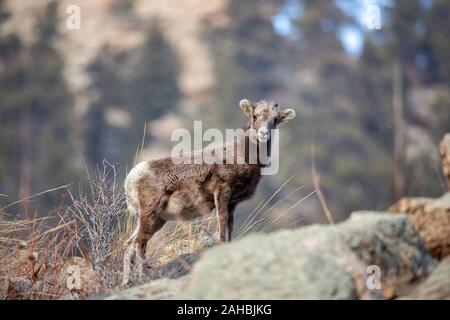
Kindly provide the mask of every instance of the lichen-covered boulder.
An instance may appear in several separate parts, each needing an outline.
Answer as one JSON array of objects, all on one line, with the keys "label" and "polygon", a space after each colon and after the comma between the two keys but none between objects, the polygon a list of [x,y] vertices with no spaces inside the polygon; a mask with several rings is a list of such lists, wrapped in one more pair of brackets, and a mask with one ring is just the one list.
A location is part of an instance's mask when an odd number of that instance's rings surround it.
[{"label": "lichen-covered boulder", "polygon": [[186,291],[182,293],[182,297],[188,299],[353,299],[357,297],[351,276],[331,259],[318,253],[308,252],[300,252],[300,248],[293,242],[287,241],[290,235],[285,233],[273,238],[269,243],[264,236],[253,237],[241,242],[241,248],[231,247],[213,251],[195,267],[192,278]]},{"label": "lichen-covered boulder", "polygon": [[[395,288],[400,284],[412,282],[425,276],[435,267],[436,263],[423,246],[422,240],[406,215],[394,215],[364,212],[355,214],[346,222],[331,226],[317,225],[295,230],[286,230],[267,235],[252,235],[240,241],[211,249],[194,267],[189,283],[179,296],[183,298],[202,299],[341,299],[366,298],[391,298],[395,296]],[[381,290],[367,287],[368,269],[372,264],[380,268],[381,274]]]},{"label": "lichen-covered boulder", "polygon": [[450,299],[450,257],[448,257],[442,261],[425,281],[419,285],[409,294],[402,299],[430,299],[434,300],[441,299]]},{"label": "lichen-covered boulder", "polygon": [[206,251],[187,276],[176,279],[160,279],[138,287],[132,288],[111,297],[113,299],[285,299],[391,299],[403,294],[402,289],[424,279],[436,267],[437,263],[426,250],[422,240],[414,225],[406,214],[397,214],[366,212],[359,212],[354,214],[347,221],[334,225],[315,225],[299,229],[278,231],[270,234],[255,234],[229,244],[217,246]]},{"label": "lichen-covered boulder", "polygon": [[174,299],[180,292],[182,288],[186,284],[189,279],[189,275],[187,275],[177,279],[172,279],[164,278],[156,280],[153,280],[145,284],[133,287],[114,294],[106,297],[95,297],[91,299],[95,300],[99,299],[114,300],[151,300]]}]

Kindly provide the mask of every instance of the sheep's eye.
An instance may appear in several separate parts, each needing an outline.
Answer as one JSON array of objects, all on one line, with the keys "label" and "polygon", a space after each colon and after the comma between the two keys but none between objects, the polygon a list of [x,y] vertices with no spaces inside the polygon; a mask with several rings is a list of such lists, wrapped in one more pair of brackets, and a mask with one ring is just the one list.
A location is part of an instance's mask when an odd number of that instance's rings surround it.
[{"label": "sheep's eye", "polygon": [[253,120],[257,121],[256,120],[257,118],[254,114],[253,116]]}]

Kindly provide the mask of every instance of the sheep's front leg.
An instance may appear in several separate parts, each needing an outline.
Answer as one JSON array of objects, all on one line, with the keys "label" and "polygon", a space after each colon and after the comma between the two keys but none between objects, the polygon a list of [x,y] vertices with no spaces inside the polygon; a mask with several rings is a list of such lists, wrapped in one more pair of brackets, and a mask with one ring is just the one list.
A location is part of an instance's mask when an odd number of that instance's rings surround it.
[{"label": "sheep's front leg", "polygon": [[231,194],[231,189],[227,186],[221,186],[216,190],[214,194],[214,198],[216,209],[218,215],[219,233],[219,242],[225,242],[228,240],[229,236],[228,226],[229,218],[228,204]]},{"label": "sheep's front leg", "polygon": [[226,241],[229,242],[232,240],[232,235],[234,227],[234,211],[236,206],[234,205],[229,205],[228,208],[228,214],[227,233],[227,237]]}]

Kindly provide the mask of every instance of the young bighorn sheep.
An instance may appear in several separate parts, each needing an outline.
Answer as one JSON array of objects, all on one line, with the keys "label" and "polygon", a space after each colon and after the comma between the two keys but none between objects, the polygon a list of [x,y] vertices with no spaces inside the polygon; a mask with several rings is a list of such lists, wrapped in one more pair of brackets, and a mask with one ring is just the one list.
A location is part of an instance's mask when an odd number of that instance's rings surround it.
[{"label": "young bighorn sheep", "polygon": [[[216,161],[193,162],[189,164],[176,162],[173,158],[166,158],[150,161],[141,162],[132,169],[125,180],[125,189],[128,208],[129,213],[138,216],[138,226],[127,243],[128,248],[124,257],[124,284],[128,283],[131,261],[136,258],[141,275],[145,259],[145,254],[147,243],[152,236],[169,220],[190,220],[214,212],[218,214],[219,228],[219,242],[230,241],[233,228],[233,214],[237,204],[249,198],[253,195],[261,176],[261,170],[264,165],[257,156],[256,161],[252,161],[248,150],[255,150],[252,146],[258,148],[260,144],[265,143],[270,147],[271,133],[278,125],[296,117],[293,109],[279,110],[278,105],[264,101],[254,103],[245,99],[239,102],[240,108],[250,120],[244,135],[222,146],[196,151],[189,154],[189,159],[201,157],[205,158],[206,153]],[[226,159],[229,152],[233,152],[233,163],[229,164]],[[223,153],[219,158],[219,151]]]}]

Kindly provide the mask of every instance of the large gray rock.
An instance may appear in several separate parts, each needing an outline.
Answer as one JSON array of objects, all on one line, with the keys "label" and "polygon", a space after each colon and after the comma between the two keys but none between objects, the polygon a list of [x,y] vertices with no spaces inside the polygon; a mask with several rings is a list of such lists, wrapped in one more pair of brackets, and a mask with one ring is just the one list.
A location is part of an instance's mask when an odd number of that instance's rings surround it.
[{"label": "large gray rock", "polygon": [[[241,240],[209,249],[194,266],[192,272],[187,276],[174,280],[161,279],[140,287],[130,289],[112,298],[147,298],[224,299],[373,299],[393,298],[398,295],[397,289],[420,280],[433,270],[437,263],[424,248],[423,243],[414,226],[405,214],[396,215],[367,212],[354,213],[348,221],[335,225],[316,225],[300,229],[279,231],[271,234],[255,234]],[[368,277],[368,266],[374,266],[380,270],[381,289],[370,288],[366,285]]]},{"label": "large gray rock", "polygon": [[[342,299],[365,298],[393,298],[396,286],[414,281],[426,276],[437,264],[424,248],[420,237],[406,215],[395,215],[365,212],[355,214],[346,222],[331,226],[317,225],[295,230],[287,230],[267,235],[253,235],[237,242],[211,249],[194,267],[190,281],[179,297],[198,299],[286,299]],[[379,266],[381,273],[381,290],[369,290],[366,285],[369,265]]]},{"label": "large gray rock", "polygon": [[409,294],[402,299],[434,299],[432,300],[441,299],[450,299],[450,257],[443,260],[425,281],[419,285]]},{"label": "large gray rock", "polygon": [[151,281],[145,284],[133,287],[115,294],[105,297],[96,297],[92,299],[98,300],[96,299],[116,300],[149,300],[174,299],[180,292],[182,288],[186,284],[189,279],[189,276],[185,276],[177,279],[172,279],[164,278],[156,280]]},{"label": "large gray rock", "polygon": [[[267,243],[264,238],[252,237],[249,241],[243,242],[239,251],[234,251],[232,247],[225,250],[216,250],[207,256],[194,270],[192,279],[187,289],[179,297],[187,299],[353,299],[357,297],[351,276],[331,259],[318,253],[306,252],[300,252],[301,249],[292,241],[287,248],[279,242],[283,237],[275,238],[273,243]],[[261,243],[261,252],[256,248]],[[263,251],[270,248],[270,251]]]}]

